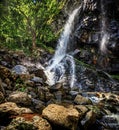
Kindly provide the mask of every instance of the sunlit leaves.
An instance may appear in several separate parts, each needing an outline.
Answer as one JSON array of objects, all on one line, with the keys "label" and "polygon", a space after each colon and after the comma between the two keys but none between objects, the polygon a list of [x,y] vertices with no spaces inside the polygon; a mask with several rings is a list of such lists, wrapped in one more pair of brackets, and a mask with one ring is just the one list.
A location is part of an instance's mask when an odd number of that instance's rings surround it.
[{"label": "sunlit leaves", "polygon": [[[10,1],[5,0],[5,1],[0,2],[0,9],[2,9],[1,12],[0,21],[1,25],[0,34],[3,39],[14,39],[14,41],[21,42],[21,41],[27,44],[26,41],[30,41],[33,42],[33,40],[35,44],[49,42],[55,39],[56,38],[56,34],[54,34],[51,26],[52,22],[53,22],[60,11],[63,7],[66,0],[60,0],[60,2],[57,0],[8,0]],[[10,40],[6,40],[7,43]]]}]

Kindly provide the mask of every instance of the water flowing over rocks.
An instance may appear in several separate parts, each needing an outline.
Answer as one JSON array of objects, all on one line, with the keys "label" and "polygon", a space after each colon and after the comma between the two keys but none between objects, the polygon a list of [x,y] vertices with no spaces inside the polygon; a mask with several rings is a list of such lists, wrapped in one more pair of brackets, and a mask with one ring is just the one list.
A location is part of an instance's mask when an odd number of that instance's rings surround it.
[{"label": "water flowing over rocks", "polygon": [[[71,48],[69,49],[72,51],[76,48],[80,50],[80,52],[77,57],[76,55],[75,57],[80,60],[84,61],[88,64],[94,65],[95,66],[108,72],[113,73],[117,73],[119,69],[119,54],[118,56],[119,46],[118,42],[119,38],[119,15],[118,4],[117,0],[102,0],[102,1],[104,8],[103,12],[102,13],[101,6],[101,0],[85,0],[72,2],[72,0],[68,0],[68,1],[63,11],[62,18],[67,16],[69,12],[76,8],[81,4],[81,10],[75,20],[75,28],[70,39],[70,41],[73,45],[74,46],[70,45]],[[101,27],[103,23],[102,24],[101,20],[103,16],[101,15],[105,15],[106,16],[105,21],[106,26],[105,33],[106,31],[108,37],[107,38],[108,44],[106,44],[107,52],[107,54],[105,50],[104,52],[105,54],[100,54],[102,53],[99,48],[100,46],[102,34],[101,33]],[[65,26],[63,25],[65,24],[57,24],[59,23],[55,24],[60,28],[61,25]],[[60,16],[58,20],[62,20],[60,18]],[[66,20],[66,18],[65,18],[65,22]]]},{"label": "water flowing over rocks", "polygon": [[[21,128],[30,129],[28,128],[35,129],[58,129],[67,130],[71,129],[75,130],[80,129],[84,130],[95,129],[102,129],[107,128],[117,130],[118,118],[119,109],[118,108],[119,103],[118,82],[111,78],[109,74],[105,73],[104,71],[98,70],[91,68],[87,65],[80,62],[76,62],[76,70],[78,74],[77,79],[81,83],[76,85],[72,90],[67,84],[62,83],[58,83],[52,86],[46,85],[43,74],[45,78],[45,73],[43,72],[43,68],[39,65],[43,73],[35,73],[40,70],[33,63],[28,65],[24,64],[22,59],[20,63],[16,61],[16,64],[10,67],[3,66],[1,63],[0,68],[0,111],[0,129],[23,129]],[[17,65],[22,65],[26,67],[28,74],[20,74],[12,73],[12,68]],[[31,62],[24,56],[26,60],[26,64]],[[4,55],[8,54],[8,50],[7,53],[4,49]],[[110,122],[110,120],[113,120],[113,126]],[[36,118],[36,123],[33,122]],[[9,52],[11,56],[14,55]]]},{"label": "water flowing over rocks", "polygon": [[[70,88],[69,79],[65,77],[67,82],[58,82],[51,87],[47,82],[46,84],[47,78],[45,74],[45,67],[48,61],[52,55],[45,52],[40,52],[41,57],[28,57],[21,51],[15,51],[17,52],[9,51],[8,49],[0,47],[0,130],[19,130],[23,129],[40,130],[108,130],[119,130],[119,83],[118,76],[115,80],[108,72],[114,73],[118,73],[119,69],[118,70],[119,65],[118,54],[119,49],[118,44],[118,37],[119,29],[118,20],[119,8],[117,7],[118,3],[116,0],[105,0],[104,4],[107,11],[108,27],[106,31],[109,33],[109,42],[107,45],[107,49],[108,49],[106,54],[101,54],[101,53],[98,47],[101,40],[100,35],[100,19],[101,15],[100,8],[100,0],[88,0],[76,1],[68,0],[63,16],[61,20],[59,20],[60,24],[56,27],[61,29],[62,23],[67,17],[68,13],[76,7],[78,7],[78,4],[82,3],[80,11],[75,20],[76,24],[72,32],[72,36],[70,39],[73,46],[68,48],[68,55],[75,56],[76,81],[74,87]],[[66,67],[69,73],[70,68]],[[67,64],[70,64],[67,59]],[[65,61],[63,58],[62,63]],[[77,50],[74,50],[75,46]],[[64,57],[67,58],[72,58],[70,57]],[[15,73],[13,73],[13,69]]]}]

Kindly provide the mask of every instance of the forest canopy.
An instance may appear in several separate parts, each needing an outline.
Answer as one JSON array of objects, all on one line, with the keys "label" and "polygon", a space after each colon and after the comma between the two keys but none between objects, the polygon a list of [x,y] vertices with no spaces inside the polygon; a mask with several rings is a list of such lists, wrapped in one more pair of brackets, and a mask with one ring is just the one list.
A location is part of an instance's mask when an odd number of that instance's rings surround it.
[{"label": "forest canopy", "polygon": [[1,24],[0,31],[0,44],[2,44],[12,48],[18,47],[21,48],[29,48],[35,49],[38,45],[42,46],[46,43],[50,42],[57,39],[58,33],[54,33],[54,32],[51,25],[58,15],[63,7],[66,1],[67,0],[59,0],[61,1],[55,0],[8,0],[1,0],[0,3],[0,26]]}]

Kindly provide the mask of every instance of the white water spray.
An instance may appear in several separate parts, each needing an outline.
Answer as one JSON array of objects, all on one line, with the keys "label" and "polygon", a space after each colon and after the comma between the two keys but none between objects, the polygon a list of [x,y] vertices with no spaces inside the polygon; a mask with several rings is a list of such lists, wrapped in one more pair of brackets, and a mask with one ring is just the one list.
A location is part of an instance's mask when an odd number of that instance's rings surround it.
[{"label": "white water spray", "polygon": [[71,63],[70,68],[70,72],[71,76],[70,85],[71,89],[73,87],[76,79],[75,74],[75,65],[74,58],[73,57],[69,55],[70,63]]},{"label": "white water spray", "polygon": [[87,0],[84,0],[83,3],[83,10],[85,10],[87,2]]},{"label": "white water spray", "polygon": [[107,29],[106,22],[107,21],[106,18],[106,13],[103,0],[101,0],[101,9],[102,17],[101,30],[101,37],[100,48],[101,52],[106,53],[107,49],[106,44],[107,46],[109,36],[106,30]]},{"label": "white water spray", "polygon": [[56,66],[64,57],[66,55],[67,45],[69,43],[69,39],[72,32],[72,30],[74,26],[74,20],[77,13],[79,9],[75,9],[71,15],[70,16],[67,22],[64,27],[64,30],[58,42],[57,48],[56,49],[55,54],[51,61],[52,61],[52,63],[49,67],[48,65],[48,69],[50,69],[50,70]]},{"label": "white water spray", "polygon": [[74,28],[74,23],[75,17],[78,12],[80,8],[78,8],[74,10],[69,17],[69,18],[64,27],[64,30],[58,42],[58,43],[55,53],[53,57],[50,61],[50,65],[47,67],[45,72],[47,76],[48,79],[47,82],[49,85],[53,85],[57,82],[61,80],[65,74],[65,71],[69,68],[70,68],[69,73],[71,78],[70,81],[70,87],[73,87],[75,80],[75,63],[73,58],[74,57],[68,54],[67,53],[67,47],[69,42],[70,36]]}]

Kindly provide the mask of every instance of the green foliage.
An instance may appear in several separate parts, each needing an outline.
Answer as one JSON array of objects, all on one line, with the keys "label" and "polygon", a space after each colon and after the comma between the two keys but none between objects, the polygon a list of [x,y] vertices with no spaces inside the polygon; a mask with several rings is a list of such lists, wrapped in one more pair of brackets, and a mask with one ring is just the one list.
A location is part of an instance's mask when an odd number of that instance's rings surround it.
[{"label": "green foliage", "polygon": [[15,89],[16,89],[20,91],[25,92],[26,88],[26,84],[24,82],[21,78],[17,78],[15,84]]},{"label": "green foliage", "polygon": [[95,67],[84,62],[80,60],[75,59],[76,63],[79,64],[84,67],[95,70],[96,68]]},{"label": "green foliage", "polygon": [[3,43],[9,47],[16,48],[20,47],[23,48],[35,48],[37,44],[42,44],[50,42],[53,40],[56,40],[58,35],[55,32],[55,35],[51,26],[56,17],[60,12],[64,5],[66,1],[67,0],[60,0],[60,2],[57,1],[59,0],[42,0],[44,1],[36,0],[11,0],[7,1],[7,0],[2,1],[4,0],[0,1],[0,8],[1,12],[0,19],[1,28],[0,29],[0,42]]},{"label": "green foliage", "polygon": [[115,75],[117,74],[113,75],[111,75],[112,78],[118,80],[119,82],[119,74]]}]

